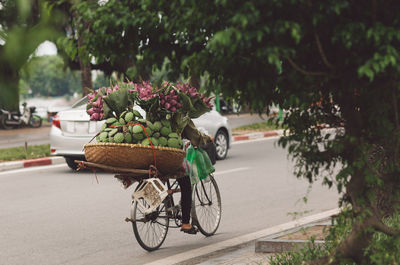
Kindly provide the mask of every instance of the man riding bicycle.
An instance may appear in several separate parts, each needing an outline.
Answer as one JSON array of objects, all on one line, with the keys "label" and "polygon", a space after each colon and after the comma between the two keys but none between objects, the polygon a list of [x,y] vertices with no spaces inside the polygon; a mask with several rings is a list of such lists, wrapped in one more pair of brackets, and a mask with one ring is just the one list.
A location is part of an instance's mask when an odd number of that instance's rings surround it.
[{"label": "man riding bicycle", "polygon": [[[197,230],[190,222],[190,216],[192,201],[192,191],[190,179],[187,173],[184,176],[177,179],[181,189],[181,196],[182,218],[182,222],[181,231],[191,234],[196,234]],[[212,142],[211,137],[199,131],[194,124],[192,120],[190,120],[184,129],[181,136],[185,139],[188,139],[194,147],[202,146]]]}]

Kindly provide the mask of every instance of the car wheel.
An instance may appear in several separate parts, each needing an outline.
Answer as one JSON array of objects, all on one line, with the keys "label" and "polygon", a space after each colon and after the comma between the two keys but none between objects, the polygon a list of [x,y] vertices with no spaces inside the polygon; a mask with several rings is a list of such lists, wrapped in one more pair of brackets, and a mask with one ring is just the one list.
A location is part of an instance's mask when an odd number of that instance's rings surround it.
[{"label": "car wheel", "polygon": [[78,164],[74,162],[74,160],[78,160],[80,158],[70,157],[65,157],[66,162],[69,167],[70,168],[75,171],[77,170]]},{"label": "car wheel", "polygon": [[216,150],[217,156],[216,155],[217,160],[222,160],[226,158],[228,150],[228,137],[226,132],[222,130],[219,130],[217,133],[214,141],[216,146]]}]

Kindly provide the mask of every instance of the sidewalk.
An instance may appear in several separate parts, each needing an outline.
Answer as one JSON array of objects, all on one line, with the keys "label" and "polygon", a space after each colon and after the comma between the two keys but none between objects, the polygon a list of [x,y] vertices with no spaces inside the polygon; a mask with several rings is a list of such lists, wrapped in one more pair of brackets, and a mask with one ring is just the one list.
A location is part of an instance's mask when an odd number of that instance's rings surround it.
[{"label": "sidewalk", "polygon": [[[252,264],[256,265],[268,265],[269,258],[278,252],[271,252],[267,253],[259,249],[256,250],[256,245],[263,244],[267,244],[275,239],[297,232],[303,228],[321,224],[325,225],[330,222],[331,216],[338,214],[340,209],[336,208],[331,210],[300,218],[291,222],[285,223],[256,232],[247,234],[193,250],[178,254],[149,263],[146,265],[187,265],[191,264],[212,265],[224,265],[239,264],[248,265]],[[277,251],[285,248],[274,246]],[[281,240],[277,240],[279,246],[282,246]]]}]

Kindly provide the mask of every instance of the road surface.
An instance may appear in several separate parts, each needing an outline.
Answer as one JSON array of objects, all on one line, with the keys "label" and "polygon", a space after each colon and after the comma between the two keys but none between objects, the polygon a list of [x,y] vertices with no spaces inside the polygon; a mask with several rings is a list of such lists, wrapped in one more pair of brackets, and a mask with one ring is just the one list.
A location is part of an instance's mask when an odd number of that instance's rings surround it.
[{"label": "road surface", "polygon": [[[28,145],[50,144],[49,138],[50,128],[50,124],[46,124],[40,128],[21,128],[17,129],[7,130],[0,129],[0,148],[9,148],[13,147],[24,146],[26,141]],[[266,116],[261,117],[256,114],[243,114],[239,115],[231,114],[227,116],[230,125],[232,129],[245,125],[266,121]]]},{"label": "road surface", "polygon": [[[287,151],[275,146],[275,140],[271,138],[263,139],[234,144],[226,160],[217,162],[215,175],[221,192],[223,210],[221,223],[216,235],[206,238],[200,234],[194,235],[183,234],[176,229],[171,229],[164,244],[160,250],[149,253],[140,248],[134,237],[131,225],[123,221],[129,214],[132,190],[122,190],[112,174],[98,173],[98,185],[94,174],[90,172],[73,173],[66,165],[59,165],[28,169],[24,169],[0,173],[0,265],[78,265],[83,264],[110,265],[126,265],[143,264],[196,248],[267,228],[281,223],[291,221],[294,217],[322,212],[337,207],[338,196],[336,190],[323,187],[317,182],[309,192],[308,183],[304,180],[296,179],[292,173],[293,165],[287,158]],[[308,194],[308,201],[306,205],[301,198]]]}]

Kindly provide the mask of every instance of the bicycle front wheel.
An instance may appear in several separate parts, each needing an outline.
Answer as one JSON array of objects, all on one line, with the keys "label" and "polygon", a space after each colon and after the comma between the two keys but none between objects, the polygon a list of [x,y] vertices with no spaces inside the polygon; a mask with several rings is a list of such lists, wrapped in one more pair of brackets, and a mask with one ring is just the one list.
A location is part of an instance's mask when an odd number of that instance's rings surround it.
[{"label": "bicycle front wheel", "polygon": [[220,193],[216,182],[213,176],[209,175],[206,179],[202,180],[195,185],[193,189],[193,194],[192,217],[195,221],[197,225],[199,230],[203,235],[208,236],[212,236],[216,232],[218,228],[220,223],[222,210]]},{"label": "bicycle front wheel", "polygon": [[136,238],[138,242],[141,247],[148,251],[153,251],[158,249],[163,243],[166,237],[168,231],[169,221],[164,203],[159,206],[156,210],[148,214],[143,211],[150,206],[144,201],[146,200],[140,199],[141,205],[145,207],[139,207],[138,202],[135,201],[132,207],[131,214],[133,230]]}]

